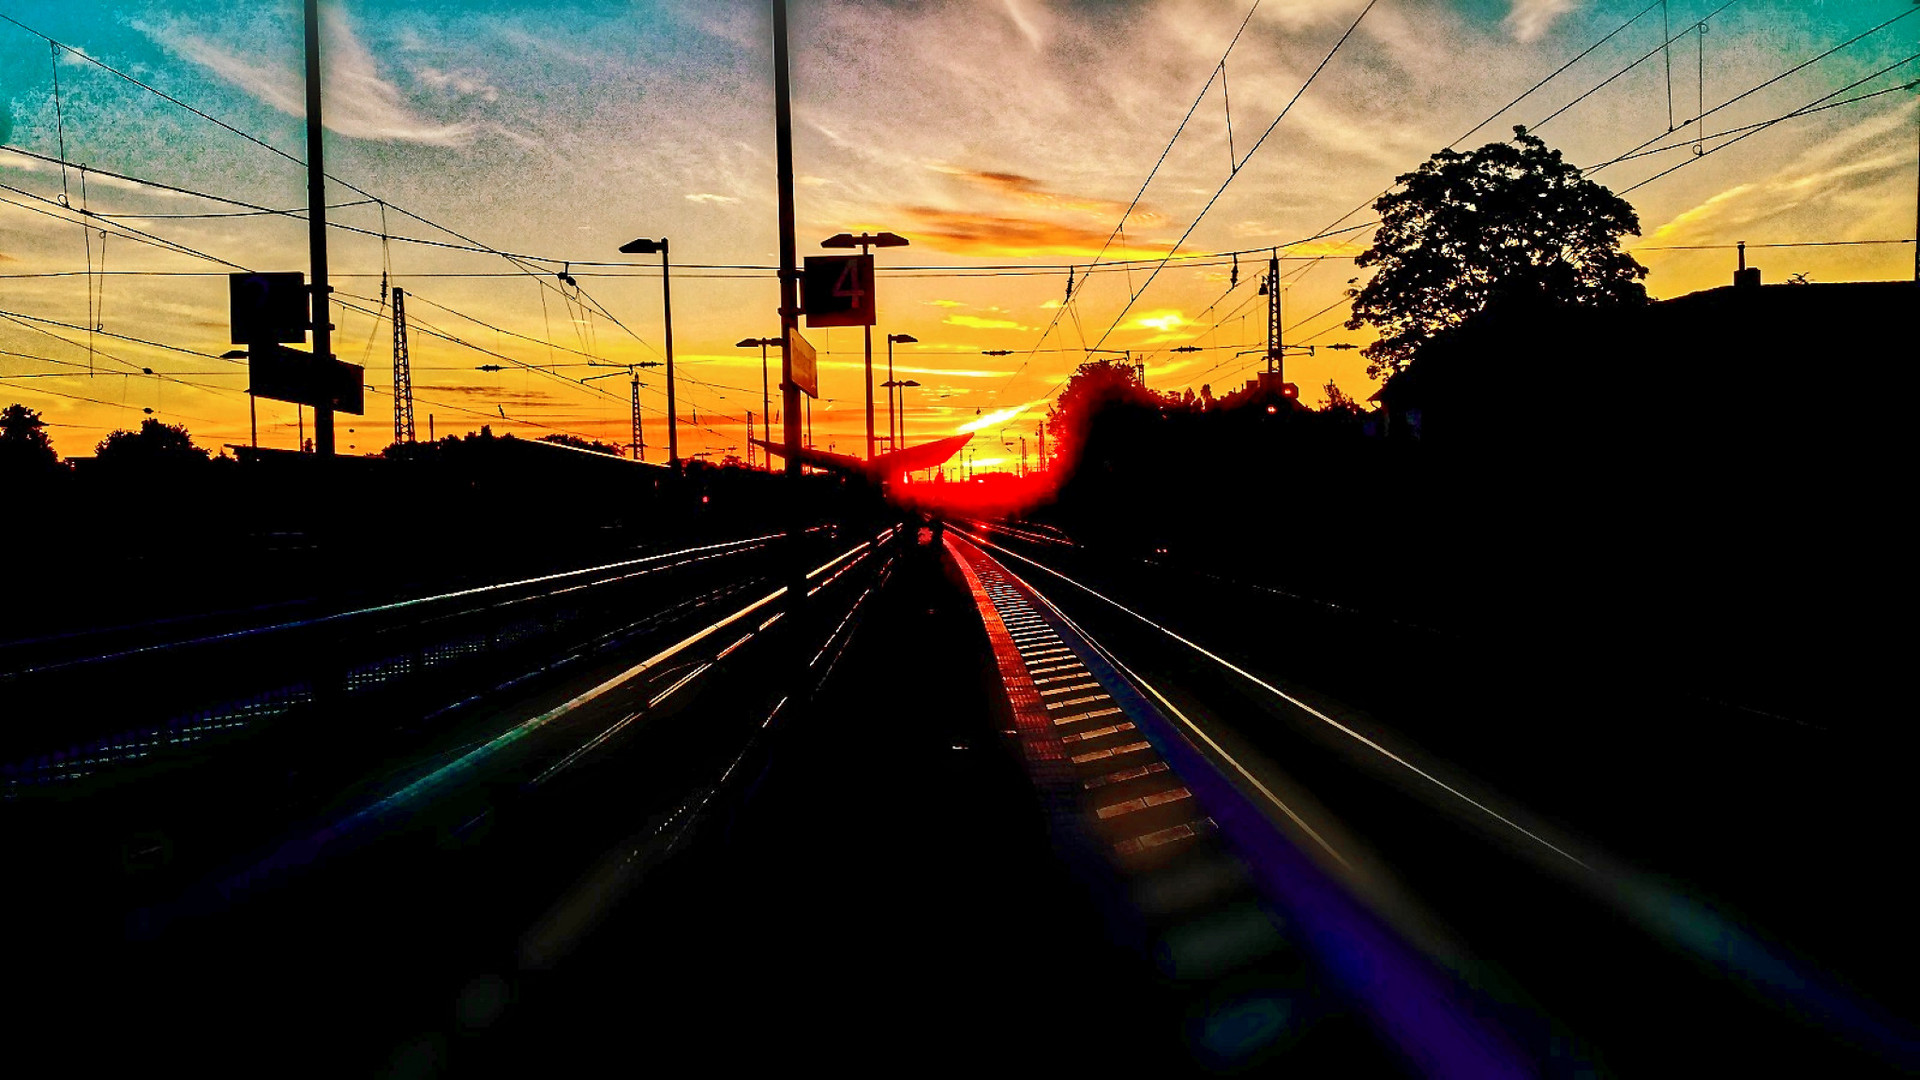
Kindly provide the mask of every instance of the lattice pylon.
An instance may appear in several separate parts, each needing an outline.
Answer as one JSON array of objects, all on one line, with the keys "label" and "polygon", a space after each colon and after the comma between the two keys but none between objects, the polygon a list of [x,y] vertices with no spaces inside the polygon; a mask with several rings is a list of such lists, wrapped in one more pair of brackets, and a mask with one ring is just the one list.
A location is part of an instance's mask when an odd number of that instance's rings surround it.
[{"label": "lattice pylon", "polygon": [[393,442],[410,444],[416,442],[413,395],[403,289],[396,287],[392,291],[394,437]]}]

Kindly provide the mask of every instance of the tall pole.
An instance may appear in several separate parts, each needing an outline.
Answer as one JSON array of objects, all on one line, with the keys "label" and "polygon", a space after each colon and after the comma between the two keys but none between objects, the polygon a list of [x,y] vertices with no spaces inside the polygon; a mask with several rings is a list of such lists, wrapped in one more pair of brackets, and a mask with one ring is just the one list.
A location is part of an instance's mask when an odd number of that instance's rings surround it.
[{"label": "tall pole", "polygon": [[874,387],[871,342],[871,326],[863,326],[864,366],[866,390],[866,427],[867,459],[871,462],[875,457],[875,411],[873,391]]},{"label": "tall pole", "polygon": [[895,396],[901,392],[895,378],[893,360],[894,335],[889,334],[887,338],[887,385],[888,391],[889,451],[898,450],[900,441],[897,432],[895,416]]},{"label": "tall pole", "polygon": [[393,440],[395,444],[416,442],[413,395],[410,371],[410,351],[404,302],[405,290],[396,286],[392,291],[394,431]]},{"label": "tall pole", "polygon": [[[800,450],[801,390],[793,381],[793,337],[798,313],[796,241],[786,0],[772,0],[776,123],[777,177],[780,242],[783,431],[786,475],[796,482],[801,475]],[[797,560],[792,567],[796,576],[801,572]],[[800,509],[796,499],[793,512],[797,515]],[[797,594],[804,595],[804,589],[795,589]]]},{"label": "tall pole", "polygon": [[770,401],[767,339],[762,338],[760,342],[763,364],[763,406],[762,417],[763,441],[766,445],[768,471],[772,471],[771,454],[770,416],[771,412]]},{"label": "tall pole", "polygon": [[662,263],[663,311],[665,326],[669,466],[676,470],[681,466],[677,448],[677,414],[675,401],[674,352],[671,306],[669,252],[668,239],[663,236],[659,244]]},{"label": "tall pole", "polygon": [[[905,419],[904,408],[904,395],[905,387],[895,384],[894,394],[898,395],[899,405],[899,417],[897,425],[897,434],[889,437],[895,440],[890,442],[890,449],[897,451],[902,448],[905,442],[904,423]],[[891,346],[891,340],[889,346],[889,381],[892,381]],[[893,402],[890,397],[890,407]]]},{"label": "tall pole", "polygon": [[[325,207],[325,175],[323,161],[323,135],[318,0],[305,0],[305,38],[309,241],[314,365],[322,371],[331,367],[330,287],[328,273]],[[314,405],[317,454],[330,458],[335,452],[332,403],[316,399]]]},{"label": "tall pole", "polygon": [[1283,374],[1281,311],[1281,292],[1279,278],[1279,262],[1276,251],[1270,261],[1267,281],[1269,291],[1268,372],[1278,378]]},{"label": "tall pole", "polygon": [[630,369],[631,383],[631,440],[631,451],[635,461],[644,461],[644,449],[642,415],[640,400],[640,383],[635,372]]}]

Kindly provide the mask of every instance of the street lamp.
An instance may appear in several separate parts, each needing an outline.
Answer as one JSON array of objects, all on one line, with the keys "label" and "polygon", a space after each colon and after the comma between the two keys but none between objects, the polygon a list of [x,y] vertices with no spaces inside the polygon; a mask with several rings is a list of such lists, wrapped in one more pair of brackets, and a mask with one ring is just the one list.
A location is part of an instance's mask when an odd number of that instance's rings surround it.
[{"label": "street lamp", "polygon": [[[891,334],[887,334],[888,355],[887,381],[884,385],[892,389],[901,385],[895,378],[893,366],[893,344],[898,343],[917,343],[918,339],[909,334]],[[894,392],[890,389],[888,397],[889,441],[889,449],[898,449],[899,437],[897,433],[895,417]]]},{"label": "street lamp", "polygon": [[646,238],[639,238],[619,247],[622,254],[652,254],[656,252],[661,256],[663,295],[663,315],[665,327],[668,437],[669,443],[669,466],[678,470],[680,463],[677,447],[677,415],[675,401],[674,355],[671,313],[669,253],[669,240],[664,237],[657,241]]},{"label": "street lamp", "polygon": [[[247,390],[249,397],[250,429],[251,447],[258,450],[257,427],[256,398],[253,389],[250,384]],[[245,350],[231,350],[221,354],[221,359],[231,360],[250,359],[250,353]]]},{"label": "street lamp", "polygon": [[[763,369],[763,440],[771,449],[770,426],[770,392],[767,348],[781,345],[781,338],[747,338],[736,343],[736,347],[745,348],[759,347],[762,353]],[[771,472],[771,453],[768,457],[768,468]]]},{"label": "street lamp", "polygon": [[889,380],[888,384],[899,397],[900,409],[898,427],[898,436],[899,444],[893,449],[903,449],[906,442],[904,427],[905,423],[905,412],[904,389],[921,385],[916,380]]},{"label": "street lamp", "polygon": [[[867,254],[870,247],[893,247],[909,245],[907,239],[891,232],[883,231],[877,234],[863,232],[857,235],[844,232],[836,234],[821,242],[821,247],[849,249],[859,247],[863,254]],[[867,433],[867,458],[871,461],[875,455],[875,437],[871,341],[871,325],[864,325],[863,330]]]}]

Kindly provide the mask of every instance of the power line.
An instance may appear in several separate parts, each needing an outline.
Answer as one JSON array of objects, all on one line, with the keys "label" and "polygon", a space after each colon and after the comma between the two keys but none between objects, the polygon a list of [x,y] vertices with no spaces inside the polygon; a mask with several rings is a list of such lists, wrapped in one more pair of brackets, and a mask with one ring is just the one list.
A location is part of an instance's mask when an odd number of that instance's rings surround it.
[{"label": "power line", "polygon": [[[1242,165],[1254,155],[1343,46],[1379,0],[1368,0],[1367,4],[1325,56],[1242,159]],[[1130,310],[1139,297],[1149,289],[1167,260],[1163,260],[1153,270],[1138,291],[1132,292],[1127,302],[1108,327],[1095,342],[1094,349],[1100,348]],[[1240,166],[1236,167],[1196,216],[1173,246],[1175,251],[1198,226],[1238,174]]]},{"label": "power line", "polygon": [[[1715,146],[1700,151],[1677,164],[1644,179],[1622,190],[1619,194],[1623,196],[1661,178],[1786,120],[1815,111],[1814,107],[1916,59],[1920,59],[1920,54],[1914,54],[1850,84],[1814,100],[1807,105],[1755,126],[1751,129]],[[1855,100],[1863,100],[1874,95],[1867,95]]]},{"label": "power line", "polygon": [[1697,116],[1684,122],[1679,128],[1664,132],[1644,141],[1630,150],[1609,160],[1583,170],[1590,174],[1635,156],[1642,150],[1682,129],[1722,110],[1745,98],[1841,51],[1863,39],[1884,29],[1920,11],[1920,6],[1911,8],[1787,70],[1780,73],[1710,109],[1699,112]]},{"label": "power line", "polygon": [[[1691,27],[1680,34],[1669,36],[1658,46],[1605,79],[1532,126],[1531,130],[1541,127],[1579,104],[1623,75],[1627,74],[1652,57],[1670,48],[1672,44],[1693,33],[1738,0],[1727,0],[1720,6],[1694,22]],[[1677,129],[1670,125],[1667,135]]]}]

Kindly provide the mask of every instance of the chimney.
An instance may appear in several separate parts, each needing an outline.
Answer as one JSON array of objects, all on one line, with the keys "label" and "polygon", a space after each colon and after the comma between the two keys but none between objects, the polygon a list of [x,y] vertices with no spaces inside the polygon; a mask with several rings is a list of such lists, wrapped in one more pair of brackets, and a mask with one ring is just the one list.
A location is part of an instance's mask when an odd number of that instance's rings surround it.
[{"label": "chimney", "polygon": [[1738,267],[1734,280],[1734,285],[1739,288],[1758,288],[1761,283],[1761,273],[1758,267],[1748,268],[1746,261],[1746,242],[1738,242]]}]

